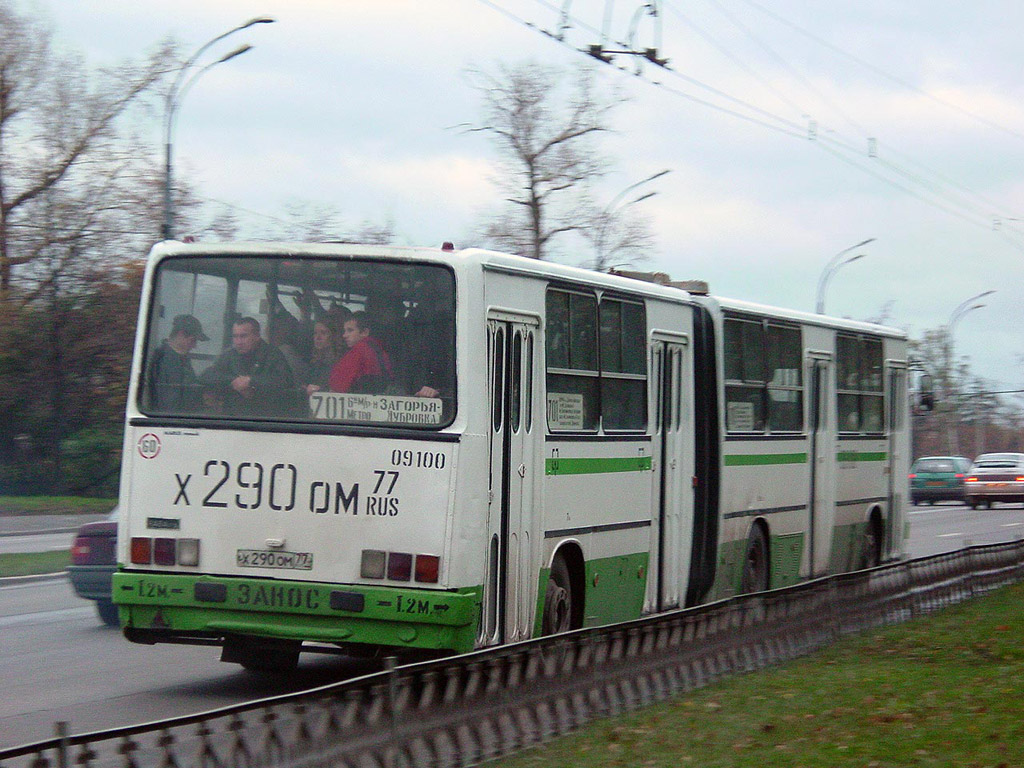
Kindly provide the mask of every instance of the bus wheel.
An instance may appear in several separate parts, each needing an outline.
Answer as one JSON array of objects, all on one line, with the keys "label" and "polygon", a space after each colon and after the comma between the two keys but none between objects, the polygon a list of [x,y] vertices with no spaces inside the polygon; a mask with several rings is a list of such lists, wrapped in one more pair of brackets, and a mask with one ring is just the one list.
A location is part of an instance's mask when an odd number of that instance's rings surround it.
[{"label": "bus wheel", "polygon": [[542,619],[542,634],[547,635],[565,632],[571,629],[572,613],[572,593],[570,577],[568,568],[563,558],[559,555],[553,562],[547,585],[544,608]]},{"label": "bus wheel", "polygon": [[759,525],[755,525],[752,529],[748,539],[740,588],[742,594],[766,591],[769,587],[768,560],[768,551],[767,542],[763,528]]},{"label": "bus wheel", "polygon": [[861,568],[866,569],[875,567],[879,565],[881,561],[880,552],[881,541],[879,527],[875,518],[872,518],[867,524],[862,541]]}]

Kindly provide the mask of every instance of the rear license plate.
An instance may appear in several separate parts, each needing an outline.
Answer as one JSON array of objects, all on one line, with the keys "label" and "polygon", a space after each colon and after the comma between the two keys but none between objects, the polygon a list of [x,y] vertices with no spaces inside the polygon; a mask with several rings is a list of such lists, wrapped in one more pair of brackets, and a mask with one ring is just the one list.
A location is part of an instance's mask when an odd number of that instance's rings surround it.
[{"label": "rear license plate", "polygon": [[312,570],[313,562],[313,554],[308,552],[297,552],[239,549],[236,554],[236,564],[240,567],[279,569]]},{"label": "rear license plate", "polygon": [[987,483],[985,487],[992,488],[1003,488],[1007,486],[1007,483],[999,482],[993,483]]},{"label": "rear license plate", "polygon": [[943,486],[945,483],[942,481],[927,481],[926,484],[928,486]]}]

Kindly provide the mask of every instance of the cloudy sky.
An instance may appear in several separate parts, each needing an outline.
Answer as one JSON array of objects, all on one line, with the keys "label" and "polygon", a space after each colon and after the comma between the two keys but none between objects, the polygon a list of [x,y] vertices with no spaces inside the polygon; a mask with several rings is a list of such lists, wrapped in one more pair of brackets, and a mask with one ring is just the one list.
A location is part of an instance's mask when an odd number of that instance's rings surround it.
[{"label": "cloudy sky", "polygon": [[[824,3],[814,0],[667,0],[654,20],[633,0],[171,0],[20,0],[20,6],[49,16],[59,40],[97,66],[142,56],[169,35],[187,51],[255,16],[273,16],[277,21],[232,35],[214,53],[248,42],[254,50],[207,73],[183,101],[175,138],[176,157],[205,197],[274,218],[290,200],[333,205],[353,228],[365,221],[393,220],[401,243],[472,245],[474,228],[497,201],[494,152],[483,137],[453,127],[479,117],[479,98],[466,75],[467,69],[531,59],[564,68],[588,59],[577,51],[608,38],[626,44],[635,18],[634,48],[656,47],[670,66],[635,68],[634,56],[598,68],[602,87],[620,89],[631,99],[618,110],[605,148],[618,164],[600,190],[608,202],[629,185],[667,168],[671,173],[640,189],[658,193],[636,206],[650,217],[658,244],[646,268],[709,281],[716,294],[813,311],[819,277],[832,255],[872,237],[862,258],[836,272],[827,294],[828,313],[861,319],[881,316],[914,334],[946,324],[962,301],[995,289],[955,325],[956,348],[995,389],[1024,388],[1024,86],[1019,37],[1024,25],[1024,5],[1017,0]],[[568,9],[562,43],[543,33],[559,31],[561,9]],[[160,142],[159,116],[153,117],[152,139]]]}]

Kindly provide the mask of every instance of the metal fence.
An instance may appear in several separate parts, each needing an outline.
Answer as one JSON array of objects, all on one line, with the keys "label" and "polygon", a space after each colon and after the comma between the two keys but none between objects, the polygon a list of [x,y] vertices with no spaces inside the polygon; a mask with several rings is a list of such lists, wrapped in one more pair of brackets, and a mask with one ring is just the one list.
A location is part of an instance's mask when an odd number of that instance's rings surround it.
[{"label": "metal fence", "polygon": [[594,720],[627,712],[705,685],[728,674],[751,671],[812,652],[847,634],[900,622],[963,601],[998,587],[1024,580],[1024,541],[967,548],[961,551],[897,563],[612,626],[587,629],[437,661],[401,667],[316,689],[149,724],[57,738],[0,751],[0,768],[258,768],[262,766],[354,768],[470,766],[564,734]]}]

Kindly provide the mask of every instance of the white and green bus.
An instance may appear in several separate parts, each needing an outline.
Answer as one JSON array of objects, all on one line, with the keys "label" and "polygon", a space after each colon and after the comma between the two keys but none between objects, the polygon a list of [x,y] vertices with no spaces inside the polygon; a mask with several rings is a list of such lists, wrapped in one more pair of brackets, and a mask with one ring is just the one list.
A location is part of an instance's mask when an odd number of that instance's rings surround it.
[{"label": "white and green bus", "polygon": [[129,640],[220,645],[223,659],[252,668],[293,667],[301,652],[457,652],[646,615],[868,566],[901,557],[905,537],[908,410],[906,338],[891,328],[711,297],[704,285],[594,272],[487,251],[340,245],[161,243],[149,255],[127,410],[120,506],[119,565],[112,590]]}]

